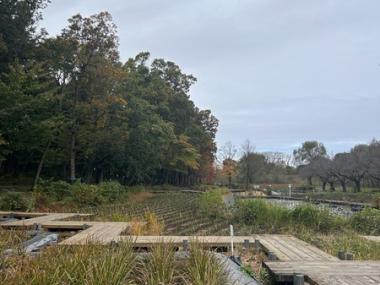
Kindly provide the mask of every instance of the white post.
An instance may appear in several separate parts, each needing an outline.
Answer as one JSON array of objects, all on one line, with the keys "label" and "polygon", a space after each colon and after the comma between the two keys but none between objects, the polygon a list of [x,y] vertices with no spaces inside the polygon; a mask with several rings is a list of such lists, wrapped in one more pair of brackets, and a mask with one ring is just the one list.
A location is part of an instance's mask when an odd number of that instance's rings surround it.
[{"label": "white post", "polygon": [[231,256],[234,256],[234,248],[233,235],[234,237],[233,225],[230,225],[230,229],[231,245]]},{"label": "white post", "polygon": [[291,199],[292,191],[292,184],[290,184],[288,185],[289,191],[289,196]]}]

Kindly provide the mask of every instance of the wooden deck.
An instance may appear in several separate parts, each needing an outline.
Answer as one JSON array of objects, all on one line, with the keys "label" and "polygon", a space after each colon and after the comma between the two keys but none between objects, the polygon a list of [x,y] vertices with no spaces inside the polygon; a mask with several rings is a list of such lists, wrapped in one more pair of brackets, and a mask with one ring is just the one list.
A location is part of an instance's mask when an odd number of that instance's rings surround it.
[{"label": "wooden deck", "polygon": [[273,262],[265,262],[266,267],[270,269],[270,271],[276,275],[277,281],[284,281],[291,282],[293,277],[293,273],[297,272],[305,275],[305,280],[311,284],[323,285],[340,284],[349,285],[380,284],[380,261],[340,261],[309,261]]},{"label": "wooden deck", "polygon": [[68,219],[79,216],[84,217],[89,216],[88,214],[66,213],[32,213],[10,212],[0,212],[0,217],[16,217],[20,220],[1,222],[0,226],[4,228],[22,228],[26,229],[34,227],[39,224],[43,229],[54,230],[82,230],[70,238],[69,238],[61,242],[62,245],[74,245],[90,243],[108,244],[112,241],[118,241],[120,238],[120,234],[130,226],[130,223],[120,222],[101,222],[79,221],[61,221],[64,219]]},{"label": "wooden deck", "polygon": [[120,234],[127,229],[130,225],[130,223],[122,222],[94,222],[89,224],[89,228],[84,230],[69,238],[61,242],[60,245],[77,245],[89,243],[108,244],[114,241],[120,241]]},{"label": "wooden deck", "polygon": [[[259,240],[262,250],[272,256],[271,261],[264,261],[264,266],[280,281],[291,282],[294,273],[303,273],[307,282],[314,285],[342,284],[349,285],[380,284],[380,261],[344,261],[332,256],[313,246],[290,235],[253,235],[251,236],[237,236],[233,239],[235,244],[244,244],[247,239],[252,247],[255,240]],[[51,230],[79,230],[78,233],[59,243],[59,245],[80,245],[88,243],[109,244],[113,242],[130,241],[134,243],[134,247],[146,248],[158,243],[170,243],[181,248],[185,239],[189,242],[195,241],[208,247],[230,247],[231,238],[227,236],[133,236],[121,235],[131,224],[124,222],[101,222],[79,221],[68,221],[68,219],[78,216],[89,216],[75,213],[31,213],[9,212],[0,212],[0,217],[13,217],[19,220],[0,222],[0,226],[4,228],[30,228],[39,225],[43,228]],[[363,237],[372,240],[380,241],[378,237]]]},{"label": "wooden deck", "polygon": [[[151,247],[155,245],[161,243],[170,243],[176,246],[182,246],[184,240],[187,240],[189,243],[194,242],[201,244],[207,247],[229,247],[232,239],[228,236],[120,236],[119,241],[131,241],[134,243],[134,247]],[[249,240],[252,245],[256,237],[254,236],[238,236],[233,239],[235,244],[243,244],[245,240]]]},{"label": "wooden deck", "polygon": [[[4,228],[25,228],[25,229],[34,227],[36,225],[40,225],[43,227],[47,227],[54,230],[56,224],[57,229],[73,229],[78,228],[78,224],[82,224],[82,228],[85,226],[86,222],[68,221],[62,221],[62,220],[76,217],[80,216],[84,217],[89,216],[88,214],[66,213],[34,213],[12,212],[6,212],[2,211],[0,214],[1,217],[11,217],[18,218],[19,220],[0,222],[0,226]],[[76,226],[73,228],[70,226]]]},{"label": "wooden deck", "polygon": [[315,247],[290,235],[260,235],[256,238],[258,238],[263,248],[266,253],[271,252],[276,256],[279,261],[335,261],[339,258],[334,257]]}]

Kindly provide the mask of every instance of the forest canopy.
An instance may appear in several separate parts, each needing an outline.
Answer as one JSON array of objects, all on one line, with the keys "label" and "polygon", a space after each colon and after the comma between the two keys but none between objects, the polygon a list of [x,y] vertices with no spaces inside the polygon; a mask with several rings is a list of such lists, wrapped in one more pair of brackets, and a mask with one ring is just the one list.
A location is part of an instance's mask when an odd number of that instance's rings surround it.
[{"label": "forest canopy", "polygon": [[125,184],[154,183],[170,183],[178,186],[210,181],[214,174],[214,159],[216,150],[215,137],[218,125],[218,121],[209,110],[199,110],[190,99],[190,88],[196,81],[196,77],[184,73],[176,63],[161,59],[151,59],[149,52],[143,52],[122,63],[119,56],[117,30],[110,14],[105,11],[87,18],[76,14],[68,20],[68,24],[59,35],[52,37],[42,30],[38,32],[36,25],[42,17],[41,11],[49,2],[45,0],[17,1],[5,0],[0,4],[0,174],[8,176],[28,175],[34,178],[34,185],[43,177],[96,183],[105,180],[113,179]]}]

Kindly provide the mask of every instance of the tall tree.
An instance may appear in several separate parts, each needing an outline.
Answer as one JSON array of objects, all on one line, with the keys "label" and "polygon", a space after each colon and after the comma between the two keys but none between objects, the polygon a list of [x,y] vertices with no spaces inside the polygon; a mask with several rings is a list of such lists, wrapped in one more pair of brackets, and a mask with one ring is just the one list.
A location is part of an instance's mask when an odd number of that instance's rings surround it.
[{"label": "tall tree", "polygon": [[[116,33],[116,26],[113,24],[111,15],[105,11],[87,18],[84,18],[78,14],[69,19],[69,27],[63,30],[62,34],[59,38],[68,43],[69,52],[63,54],[71,58],[62,57],[62,71],[67,72],[67,76],[69,85],[64,99],[68,113],[68,123],[69,127],[68,132],[69,141],[70,181],[76,181],[76,161],[79,148],[78,143],[78,134],[82,126],[90,121],[94,124],[98,119],[99,107],[103,108],[102,104],[108,96],[112,96],[114,89],[116,72],[112,69],[119,64],[118,43],[118,39]],[[98,108],[87,108],[92,105]]]},{"label": "tall tree", "polygon": [[227,142],[221,147],[220,151],[220,155],[222,163],[222,172],[223,176],[227,177],[228,181],[228,185],[230,189],[232,186],[232,180],[237,174],[237,162],[235,159],[237,153],[237,149],[231,142]]},{"label": "tall tree", "polygon": [[36,34],[36,25],[42,17],[40,11],[42,9],[46,7],[48,0],[2,0],[0,3],[0,74],[8,71],[9,65],[13,63],[17,60],[23,65],[26,65],[28,61],[32,56],[34,52],[36,43],[41,35]]},{"label": "tall tree", "polygon": [[303,164],[307,164],[311,162],[315,159],[319,157],[325,157],[327,154],[325,146],[321,142],[315,141],[305,141],[300,148],[294,150],[293,153],[295,160],[295,162],[299,164],[299,165]]}]

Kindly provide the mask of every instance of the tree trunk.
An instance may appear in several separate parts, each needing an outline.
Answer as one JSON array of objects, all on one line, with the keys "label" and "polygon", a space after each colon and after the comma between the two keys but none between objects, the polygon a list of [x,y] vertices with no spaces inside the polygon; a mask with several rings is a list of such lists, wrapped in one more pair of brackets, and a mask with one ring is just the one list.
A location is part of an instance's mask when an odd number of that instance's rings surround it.
[{"label": "tree trunk", "polygon": [[43,153],[38,166],[37,170],[32,187],[32,190],[36,189],[38,181],[40,177],[40,176],[43,166],[46,156],[50,147],[51,143],[52,140],[50,139]]},{"label": "tree trunk", "polygon": [[361,192],[361,181],[359,180],[355,180],[355,191],[357,192]]},{"label": "tree trunk", "polygon": [[335,191],[335,189],[334,182],[330,182],[329,185],[330,183],[330,191]]},{"label": "tree trunk", "polygon": [[74,183],[76,179],[76,175],[75,170],[76,172],[75,165],[75,136],[73,132],[72,135],[71,139],[70,154],[70,182],[73,183]]},{"label": "tree trunk", "polygon": [[308,180],[309,186],[313,186],[312,181],[312,176],[311,176],[307,178],[309,179]]},{"label": "tree trunk", "polygon": [[231,190],[232,182],[232,178],[230,174],[228,177],[228,182],[229,184],[228,185]]},{"label": "tree trunk", "polygon": [[326,182],[322,182],[322,190],[325,191],[326,189],[326,185],[327,183]]},{"label": "tree trunk", "polygon": [[341,181],[342,190],[343,192],[347,192],[346,182],[345,181]]}]

